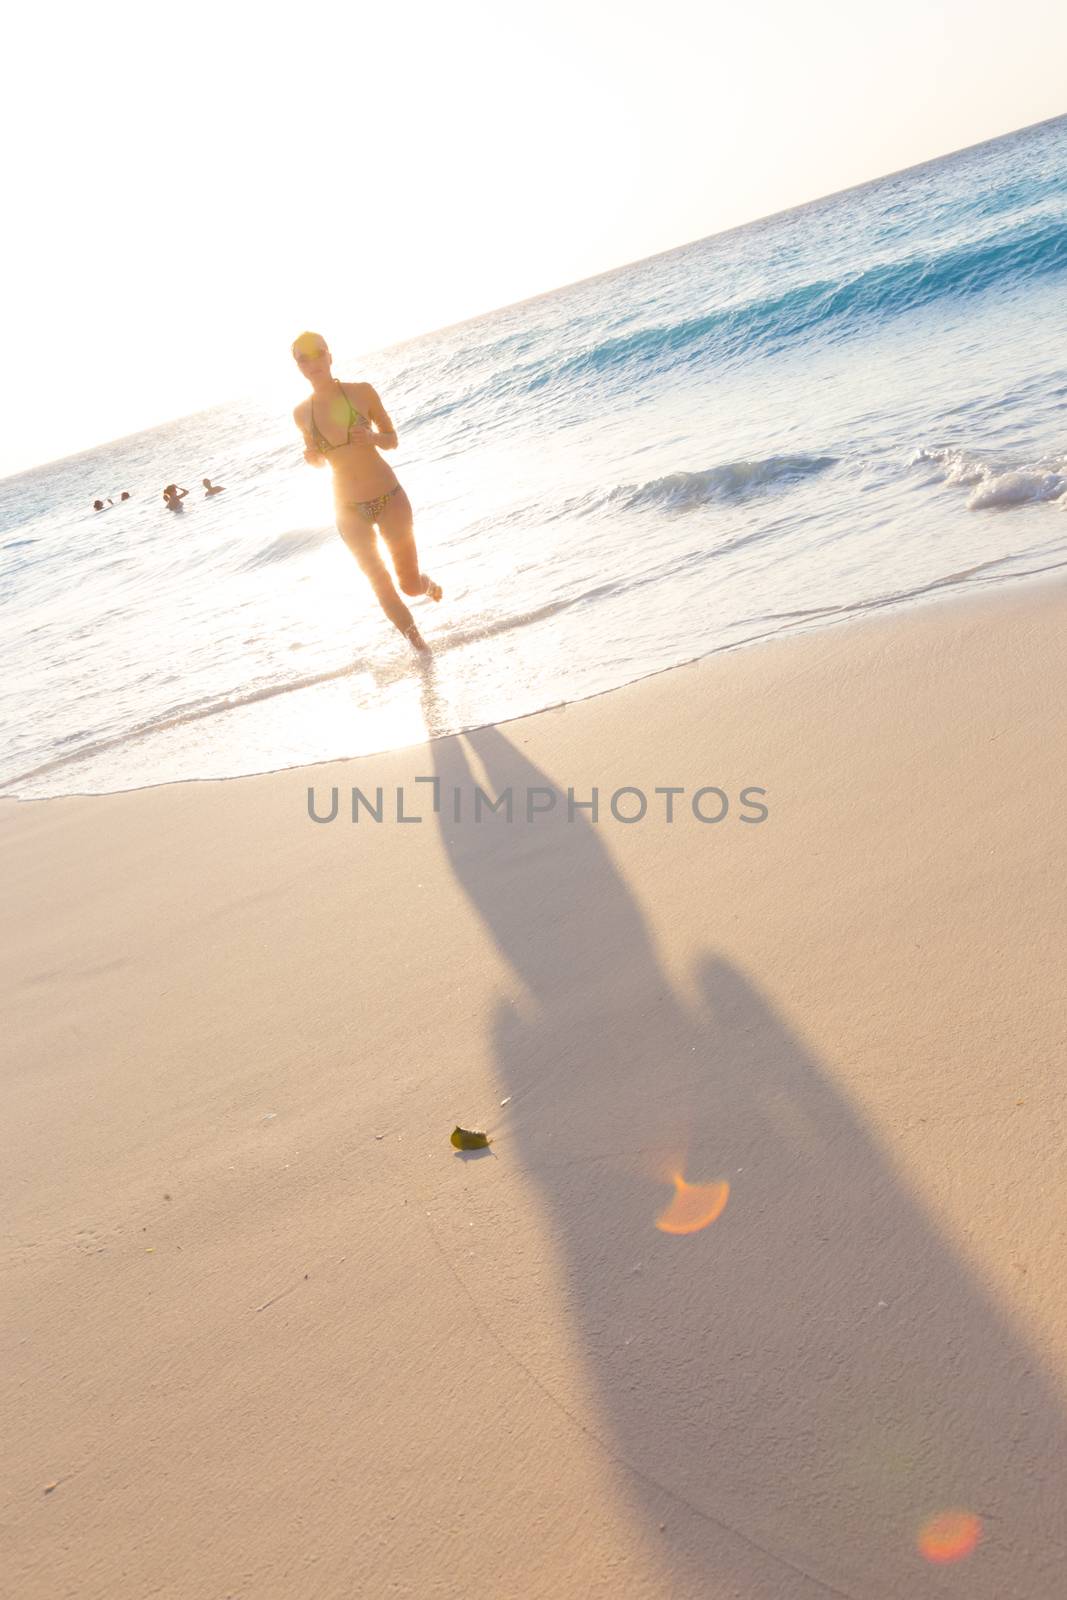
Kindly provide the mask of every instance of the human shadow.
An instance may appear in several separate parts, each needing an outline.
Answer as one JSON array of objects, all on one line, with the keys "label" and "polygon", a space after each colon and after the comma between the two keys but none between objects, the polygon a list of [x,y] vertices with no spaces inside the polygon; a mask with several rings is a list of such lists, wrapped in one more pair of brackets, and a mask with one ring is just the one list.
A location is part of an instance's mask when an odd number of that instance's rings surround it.
[{"label": "human shadow", "polygon": [[[1063,1475],[1067,1429],[1058,1394],[1037,1359],[902,1182],[877,1138],[752,978],[711,952],[699,960],[697,1008],[682,1001],[660,963],[645,918],[604,845],[608,825],[557,808],[528,822],[522,810],[527,788],[581,788],[584,773],[555,784],[497,727],[434,741],[435,772],[441,783],[440,836],[454,875],[525,992],[519,1002],[500,1001],[492,1028],[501,1097],[510,1097],[504,1158],[519,1161],[540,1192],[565,1275],[565,1294],[600,1405],[588,1426],[618,1463],[620,1490],[665,1565],[672,1597],[742,1595],[748,1600],[844,1595],[860,1600],[966,1595],[968,1600],[1049,1600],[1064,1593]],[[718,1221],[682,1237],[655,1226],[673,1194],[672,1171],[692,1181],[728,1180],[730,1198]],[[940,1563],[920,1549],[921,1529],[946,1512],[969,1514],[944,1532]],[[475,823],[469,802],[477,785],[494,797],[512,789],[515,820],[485,810]],[[448,796],[456,788],[466,797],[459,823]]]}]

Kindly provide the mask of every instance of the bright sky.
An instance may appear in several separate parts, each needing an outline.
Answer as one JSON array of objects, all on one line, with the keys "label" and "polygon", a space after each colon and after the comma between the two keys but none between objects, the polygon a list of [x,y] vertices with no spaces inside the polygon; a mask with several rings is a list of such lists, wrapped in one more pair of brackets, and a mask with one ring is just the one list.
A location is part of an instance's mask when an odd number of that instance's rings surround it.
[{"label": "bright sky", "polygon": [[134,0],[55,5],[9,7],[0,38],[6,69],[0,116],[4,155],[6,346],[0,405],[0,473],[12,472],[254,390],[295,401],[303,391],[287,347],[303,326],[324,330],[336,353],[366,352],[1066,111],[1067,6],[1056,0],[905,0],[875,9],[849,0],[770,0],[744,5],[706,0],[363,0],[273,6],[226,0],[165,6]]}]

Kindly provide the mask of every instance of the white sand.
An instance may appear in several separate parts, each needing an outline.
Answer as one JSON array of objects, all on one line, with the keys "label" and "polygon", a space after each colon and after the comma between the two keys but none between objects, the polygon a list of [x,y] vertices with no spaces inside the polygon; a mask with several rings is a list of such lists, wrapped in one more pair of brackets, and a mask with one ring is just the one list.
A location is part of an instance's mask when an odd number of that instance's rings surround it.
[{"label": "white sand", "polygon": [[[419,748],[261,778],[0,807],[4,878],[3,1303],[0,1557],[17,1600],[349,1600],[349,1596],[865,1600],[1053,1600],[1065,1593],[1067,1386],[1065,1102],[1067,590],[1044,584],[715,656],[594,700]],[[545,783],[601,792],[602,816],[454,824],[412,779],[434,772],[465,795]],[[684,1238],[656,1230],[675,1171],[731,1187],[720,1219]],[[916,1546],[927,1519],[954,1507],[980,1518],[982,1542],[959,1563],[931,1565]],[[768,820],[700,825],[687,799],[701,785],[766,788]],[[344,820],[351,785],[404,789],[421,825]],[[639,786],[654,802],[642,823],[621,826],[605,808],[619,785]],[[307,785],[341,787],[340,820],[318,827],[306,815]],[[455,1121],[492,1132],[490,1153],[464,1159],[447,1142]],[[670,827],[654,787],[687,789]]]}]

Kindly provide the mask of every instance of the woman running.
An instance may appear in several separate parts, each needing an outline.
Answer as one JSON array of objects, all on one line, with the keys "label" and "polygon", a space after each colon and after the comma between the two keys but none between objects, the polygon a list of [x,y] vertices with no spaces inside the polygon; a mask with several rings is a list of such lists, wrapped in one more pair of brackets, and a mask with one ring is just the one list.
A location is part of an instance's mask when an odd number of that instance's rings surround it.
[{"label": "woman running", "polygon": [[343,383],[332,376],[332,357],[324,339],[316,333],[304,332],[292,343],[292,354],[313,393],[296,407],[292,415],[306,442],[305,460],[318,467],[329,459],[333,474],[337,529],[371,583],[383,611],[418,651],[430,651],[408,608],[398,593],[378,549],[375,528],[386,542],[402,593],[411,596],[424,594],[439,602],[443,590],[427,575],[419,570],[411,505],[403,488],[377,451],[397,448],[397,433],[375,390],[369,383]]}]

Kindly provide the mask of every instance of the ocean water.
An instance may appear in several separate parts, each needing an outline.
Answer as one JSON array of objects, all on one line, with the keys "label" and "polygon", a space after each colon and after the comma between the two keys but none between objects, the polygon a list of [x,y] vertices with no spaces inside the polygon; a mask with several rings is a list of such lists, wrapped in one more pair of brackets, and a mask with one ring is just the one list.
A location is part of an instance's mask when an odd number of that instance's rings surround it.
[{"label": "ocean water", "polygon": [[[424,667],[385,619],[332,525],[329,473],[308,468],[288,411],[305,391],[295,367],[287,396],[221,407],[0,482],[1,793],[25,797],[107,791],[193,778],[234,776],[393,747],[580,698],[711,652],[1067,567],[1067,116],[378,353],[347,358],[333,329],[336,374],[373,381],[398,425],[401,446],[389,456],[414,505],[421,563],[446,589],[443,603],[412,602],[435,657]],[[191,489],[181,517],[165,511],[159,491],[173,479]],[[97,515],[91,500],[125,490],[132,499]],[[203,475],[227,485],[213,501],[201,497]]]}]

